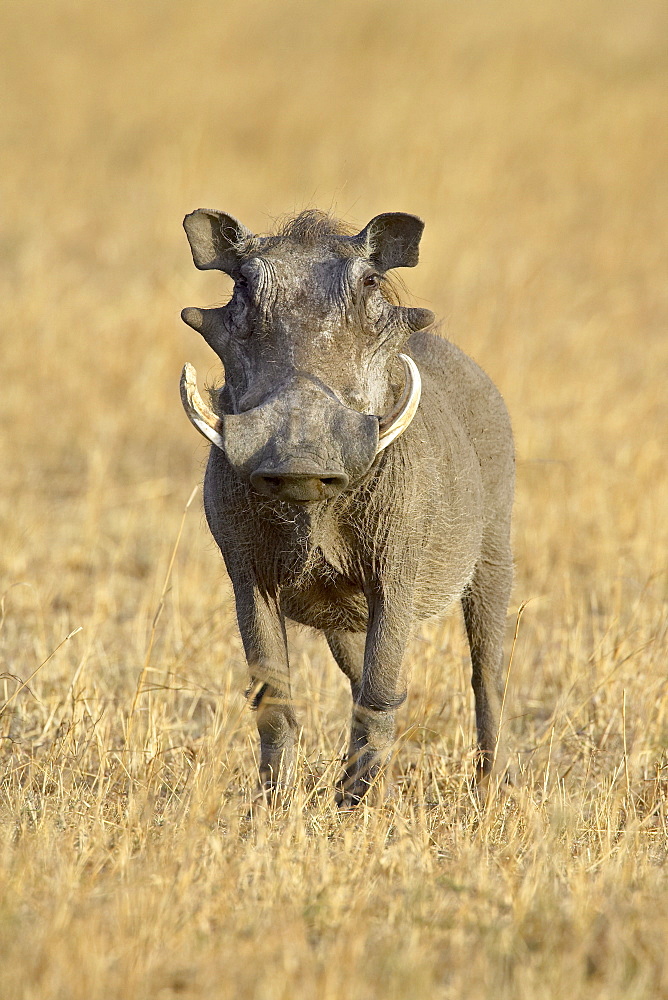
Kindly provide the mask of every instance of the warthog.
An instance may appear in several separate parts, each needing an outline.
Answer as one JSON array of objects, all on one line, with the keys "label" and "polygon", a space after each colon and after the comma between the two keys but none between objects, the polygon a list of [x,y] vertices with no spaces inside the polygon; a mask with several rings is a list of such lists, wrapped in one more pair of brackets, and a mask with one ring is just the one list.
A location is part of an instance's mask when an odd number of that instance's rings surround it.
[{"label": "warthog", "polygon": [[222,308],[183,310],[182,319],[202,335],[224,364],[226,382],[207,405],[199,395],[192,366],[185,365],[180,390],[189,419],[212,443],[204,484],[204,507],[210,529],[221,550],[234,590],[238,622],[248,663],[261,746],[260,782],[266,794],[290,783],[294,774],[298,725],[291,700],[285,618],[322,631],[338,665],[350,681],[353,705],[349,748],[338,787],[339,803],[357,804],[386,761],[395,736],[395,712],[406,696],[402,662],[414,625],[461,600],[470,647],[477,725],[479,778],[487,779],[495,760],[499,725],[502,643],[513,570],[509,540],[515,459],[509,418],[499,392],[478,366],[454,345],[427,330],[435,320],[430,310],[400,306],[385,273],[417,264],[423,221],[406,213],[380,214],[358,233],[319,211],[302,212],[273,236],[259,237],[225,213],[198,209],[183,222],[197,268],[225,271],[235,282],[231,300]]}]

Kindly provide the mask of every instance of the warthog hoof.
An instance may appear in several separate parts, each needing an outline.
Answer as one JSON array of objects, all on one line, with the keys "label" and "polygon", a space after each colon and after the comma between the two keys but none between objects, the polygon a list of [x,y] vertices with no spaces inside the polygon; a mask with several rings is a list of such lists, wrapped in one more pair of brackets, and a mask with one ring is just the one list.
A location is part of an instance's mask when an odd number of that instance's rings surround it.
[{"label": "warthog hoof", "polygon": [[373,803],[377,804],[383,801],[385,796],[385,790],[384,757],[374,752],[367,752],[349,758],[344,764],[344,770],[336,784],[336,804],[342,809],[352,809],[359,805],[362,799],[373,799]]}]

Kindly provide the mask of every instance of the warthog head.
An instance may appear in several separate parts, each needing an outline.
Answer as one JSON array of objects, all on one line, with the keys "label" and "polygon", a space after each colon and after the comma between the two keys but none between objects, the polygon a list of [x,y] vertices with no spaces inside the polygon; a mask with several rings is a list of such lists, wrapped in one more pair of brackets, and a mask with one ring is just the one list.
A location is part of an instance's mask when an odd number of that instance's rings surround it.
[{"label": "warthog head", "polygon": [[412,214],[390,213],[376,216],[359,234],[351,233],[322,213],[305,212],[287,224],[279,235],[259,238],[228,214],[200,209],[185,217],[184,225],[197,268],[222,270],[235,280],[233,295],[225,307],[209,309],[186,308],[181,318],[202,335],[224,364],[226,380],[215,412],[203,402],[197,390],[194,370],[187,364],[182,377],[182,400],[192,422],[212,443],[223,450],[237,474],[257,492],[298,504],[331,499],[357,482],[369,471],[377,455],[409,425],[420,399],[420,375],[412,359],[398,352],[411,333],[434,322],[430,310],[397,306],[387,294],[386,271],[416,264],[423,222]]}]

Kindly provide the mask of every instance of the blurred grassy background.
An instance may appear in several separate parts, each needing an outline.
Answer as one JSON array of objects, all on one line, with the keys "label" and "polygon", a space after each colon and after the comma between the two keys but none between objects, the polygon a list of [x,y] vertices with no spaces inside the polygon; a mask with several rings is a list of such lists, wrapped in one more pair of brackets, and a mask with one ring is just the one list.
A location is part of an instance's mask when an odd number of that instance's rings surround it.
[{"label": "blurred grassy background", "polygon": [[[0,691],[3,776],[0,929],[5,997],[191,996],[445,996],[668,996],[663,954],[668,915],[665,879],[666,707],[666,608],[668,377],[667,145],[668,9],[660,0],[464,4],[454,0],[216,3],[7,1],[0,6],[0,150],[2,343],[0,549]],[[457,617],[425,628],[412,647],[412,688],[402,719],[400,802],[390,816],[366,814],[352,830],[329,810],[330,791],[263,827],[243,824],[253,778],[252,721],[243,710],[244,667],[224,572],[195,502],[189,511],[151,651],[151,631],[185,502],[201,474],[206,451],[181,411],[177,377],[187,358],[212,380],[221,377],[210,352],[177,317],[183,305],[209,305],[227,295],[224,275],[195,272],[181,225],[182,215],[198,206],[221,208],[262,232],[283,214],[318,205],[362,225],[380,211],[414,211],[427,221],[419,268],[402,273],[413,301],[436,309],[448,335],[476,358],[501,387],[513,418],[518,452],[515,606],[529,598],[512,667],[508,729],[523,778],[515,803],[501,805],[481,834],[465,788],[473,735],[467,656]],[[293,637],[308,790],[341,750],[348,708],[344,686],[319,642],[300,632]],[[18,686],[77,626],[84,626],[20,692]],[[130,715],[137,681],[145,665],[150,688]],[[363,864],[369,891],[360,897],[357,875]]]}]

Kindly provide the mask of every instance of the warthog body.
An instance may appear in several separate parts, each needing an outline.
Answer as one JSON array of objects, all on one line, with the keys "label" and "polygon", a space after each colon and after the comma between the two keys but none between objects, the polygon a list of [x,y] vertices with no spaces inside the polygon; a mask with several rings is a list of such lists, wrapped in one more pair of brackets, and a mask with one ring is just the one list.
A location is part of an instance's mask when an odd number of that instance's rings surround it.
[{"label": "warthog body", "polygon": [[[257,238],[229,215],[200,209],[183,221],[197,267],[225,270],[236,282],[229,304],[212,310],[185,309],[182,318],[203,335],[224,364],[226,380],[211,410],[183,389],[192,421],[213,441],[204,483],[204,510],[234,587],[238,622],[249,666],[261,745],[260,778],[267,792],[292,780],[298,725],[291,701],[285,618],[322,630],[339,666],[350,681],[353,703],[350,745],[340,782],[340,802],[358,802],[389,754],[395,731],[395,711],[406,695],[402,667],[406,645],[416,623],[461,600],[471,653],[481,777],[488,776],[495,758],[499,724],[502,641],[513,570],[509,540],[514,471],[512,436],[505,405],[491,381],[470,358],[449,342],[425,330],[434,320],[430,311],[396,305],[384,272],[416,264],[423,225],[417,217],[396,213],[378,216],[358,235],[319,212],[301,213],[276,236]],[[423,391],[413,419],[418,377],[400,352],[417,364]]]}]

